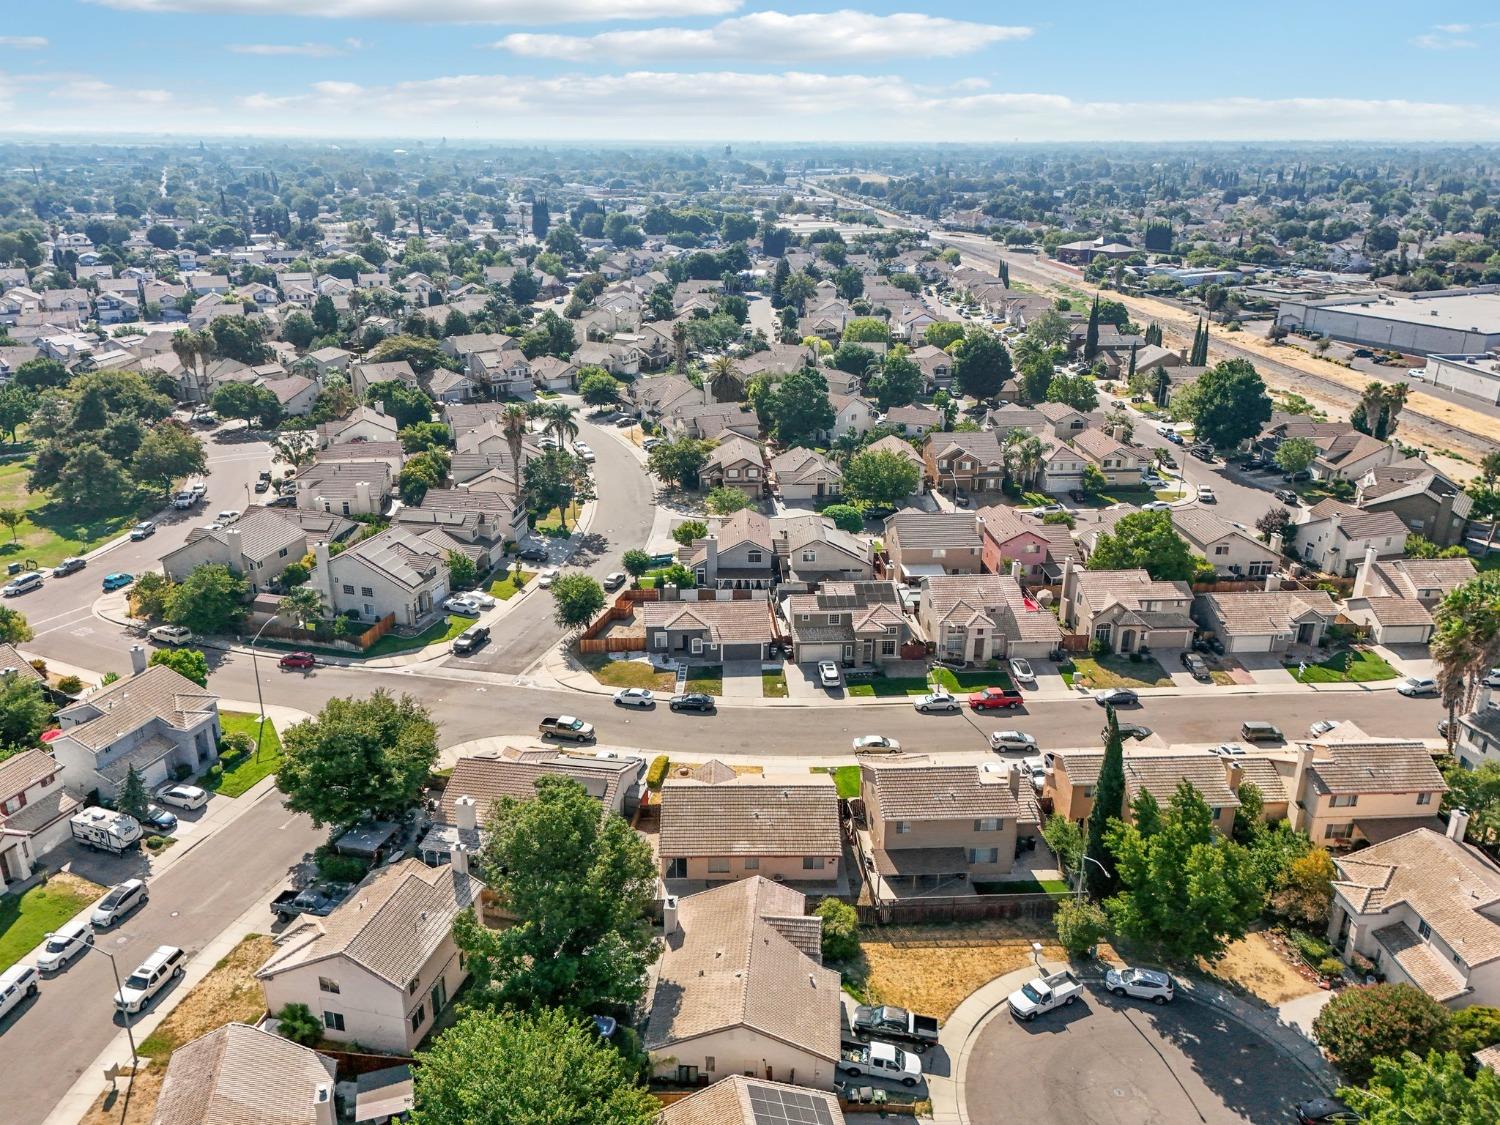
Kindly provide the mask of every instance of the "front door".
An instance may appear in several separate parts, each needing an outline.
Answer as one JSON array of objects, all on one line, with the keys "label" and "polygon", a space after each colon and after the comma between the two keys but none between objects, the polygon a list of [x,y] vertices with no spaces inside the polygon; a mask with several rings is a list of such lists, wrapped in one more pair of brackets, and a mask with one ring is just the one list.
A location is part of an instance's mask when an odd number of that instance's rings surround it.
[{"label": "front door", "polygon": [[446,985],[445,980],[438,978],[431,991],[430,996],[434,1018],[446,1007],[447,1002]]},{"label": "front door", "polygon": [[1122,653],[1129,653],[1135,650],[1136,642],[1136,633],[1132,630],[1123,630],[1120,635],[1118,650]]}]

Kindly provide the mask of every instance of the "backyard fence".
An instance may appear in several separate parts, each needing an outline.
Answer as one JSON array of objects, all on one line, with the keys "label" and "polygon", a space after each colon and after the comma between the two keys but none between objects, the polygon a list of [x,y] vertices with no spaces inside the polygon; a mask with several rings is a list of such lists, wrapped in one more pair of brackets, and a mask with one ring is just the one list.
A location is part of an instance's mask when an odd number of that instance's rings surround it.
[{"label": "backyard fence", "polygon": [[1030,894],[951,896],[899,900],[876,905],[860,904],[855,907],[860,925],[912,925],[1000,919],[1050,920],[1064,896],[1041,893]]},{"label": "backyard fence", "polygon": [[388,614],[361,633],[351,633],[337,638],[328,622],[320,622],[313,630],[273,624],[266,626],[261,632],[262,636],[289,640],[299,644],[307,644],[340,648],[368,649],[395,627],[396,621],[394,614]]}]

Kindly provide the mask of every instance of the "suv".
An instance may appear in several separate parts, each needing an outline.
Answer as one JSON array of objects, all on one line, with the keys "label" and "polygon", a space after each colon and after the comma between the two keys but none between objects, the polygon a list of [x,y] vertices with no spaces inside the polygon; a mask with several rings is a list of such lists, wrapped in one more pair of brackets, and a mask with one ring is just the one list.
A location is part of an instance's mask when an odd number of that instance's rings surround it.
[{"label": "suv", "polygon": [[1293,506],[1300,506],[1300,497],[1295,491],[1289,488],[1284,488],[1273,491],[1274,498],[1283,503]]},{"label": "suv", "polygon": [[1183,665],[1196,680],[1205,681],[1211,680],[1211,674],[1207,664],[1202,657],[1195,653],[1189,652],[1184,652],[1181,658]]},{"label": "suv", "polygon": [[0,973],[0,1019],[7,1015],[27,998],[36,996],[39,992],[39,976],[35,969],[27,965],[16,965]]},{"label": "suv", "polygon": [[612,592],[622,587],[626,581],[626,575],[621,572],[612,572],[605,577],[602,583],[603,587],[606,591]]},{"label": "suv", "polygon": [[186,954],[180,947],[164,945],[157,948],[125,981],[115,996],[115,1004],[121,1011],[132,1014],[142,1011],[166,985],[185,971]]},{"label": "suv", "polygon": [[1281,742],[1285,741],[1283,734],[1276,726],[1269,722],[1261,721],[1247,721],[1242,724],[1240,734],[1241,738],[1252,743],[1259,742]]},{"label": "suv", "polygon": [[149,639],[156,642],[169,645],[183,645],[192,642],[194,636],[189,629],[180,625],[161,625],[150,629],[147,634]]},{"label": "suv", "polygon": [[141,879],[131,879],[114,886],[97,904],[91,914],[91,924],[97,928],[109,928],[118,922],[135,907],[144,905],[149,899],[147,888]]},{"label": "suv", "polygon": [[819,661],[818,670],[820,684],[826,688],[835,688],[841,686],[842,681],[838,666],[832,661]]},{"label": "suv", "polygon": [[452,652],[456,655],[467,655],[482,647],[490,638],[490,627],[476,624],[468,628],[453,641]]},{"label": "suv", "polygon": [[1107,989],[1116,996],[1128,996],[1150,1000],[1159,1006],[1174,1000],[1175,995],[1175,983],[1170,975],[1159,971],[1126,967],[1120,970],[1110,969],[1105,975],[1104,982]]},{"label": "suv", "polygon": [[68,923],[54,932],[47,934],[45,944],[36,961],[37,970],[44,973],[58,973],[95,942],[93,930],[85,920],[80,919]]}]

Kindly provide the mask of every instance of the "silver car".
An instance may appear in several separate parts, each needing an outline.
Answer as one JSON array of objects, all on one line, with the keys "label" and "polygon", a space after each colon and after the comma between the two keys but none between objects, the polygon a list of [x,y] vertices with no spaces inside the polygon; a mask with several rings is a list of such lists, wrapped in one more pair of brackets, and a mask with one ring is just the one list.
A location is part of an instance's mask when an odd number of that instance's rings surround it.
[{"label": "silver car", "polygon": [[1141,999],[1147,999],[1160,1006],[1173,1000],[1175,996],[1175,982],[1169,974],[1154,970],[1126,967],[1118,970],[1110,969],[1104,977],[1105,987],[1116,996],[1129,996]]},{"label": "silver car", "polygon": [[1037,742],[1034,736],[1022,731],[1013,730],[994,731],[990,737],[990,745],[993,750],[1033,751],[1037,749]]}]

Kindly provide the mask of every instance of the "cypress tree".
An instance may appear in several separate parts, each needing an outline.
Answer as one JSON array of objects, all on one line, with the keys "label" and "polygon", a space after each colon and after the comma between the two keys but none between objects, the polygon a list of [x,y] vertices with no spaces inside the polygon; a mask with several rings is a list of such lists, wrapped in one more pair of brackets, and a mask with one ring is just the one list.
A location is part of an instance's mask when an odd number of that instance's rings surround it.
[{"label": "cypress tree", "polygon": [[1008,289],[1010,286],[1010,280],[1008,263],[1001,259],[999,266],[999,276],[1003,286]]},{"label": "cypress tree", "polygon": [[1092,360],[1098,352],[1099,321],[1098,317],[1099,303],[1097,293],[1091,309],[1087,327],[1084,354],[1084,360]]},{"label": "cypress tree", "polygon": [[1129,356],[1129,363],[1127,375],[1127,387],[1133,379],[1136,373],[1137,349],[1137,345],[1132,344]]},{"label": "cypress tree", "polygon": [[1106,707],[1107,724],[1103,764],[1095,787],[1094,800],[1087,827],[1086,856],[1084,878],[1090,895],[1095,901],[1106,897],[1116,889],[1117,880],[1114,876],[1113,858],[1105,842],[1105,835],[1111,820],[1120,818],[1123,812],[1125,787],[1123,767],[1123,744],[1114,707]]}]

